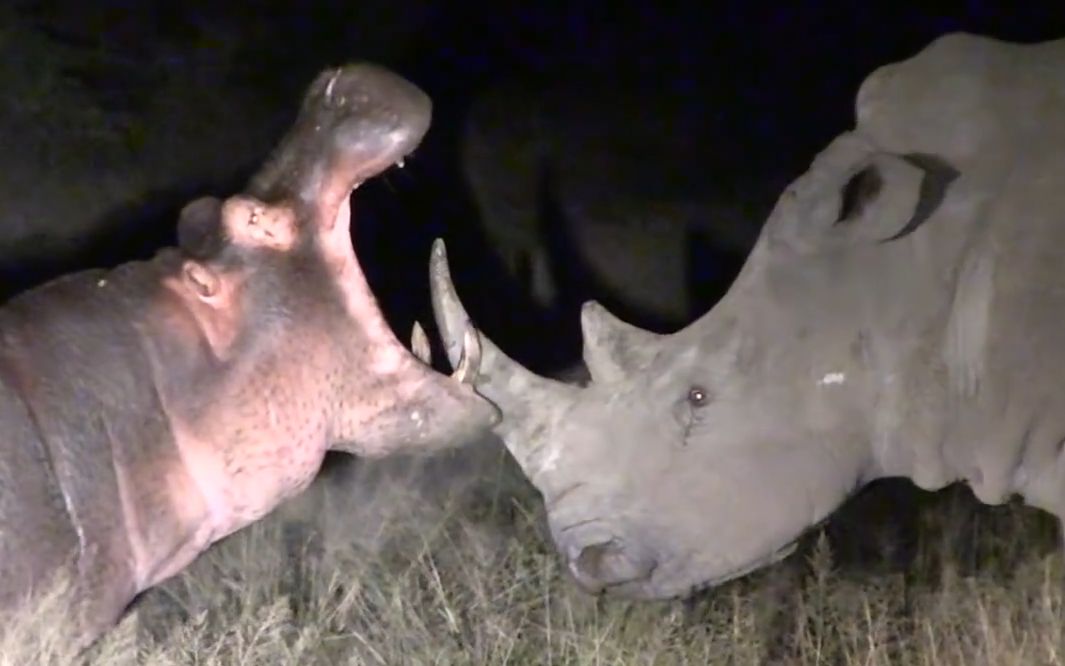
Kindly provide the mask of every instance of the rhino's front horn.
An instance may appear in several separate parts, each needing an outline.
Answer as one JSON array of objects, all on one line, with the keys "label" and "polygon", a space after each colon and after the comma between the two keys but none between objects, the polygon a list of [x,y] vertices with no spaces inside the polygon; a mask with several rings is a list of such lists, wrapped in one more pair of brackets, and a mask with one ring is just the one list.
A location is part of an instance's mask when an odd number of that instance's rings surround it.
[{"label": "rhino's front horn", "polygon": [[553,423],[574,401],[581,389],[536,375],[507,356],[489,339],[473,327],[452,283],[444,242],[438,238],[433,245],[430,263],[430,281],[433,309],[451,367],[463,366],[464,337],[471,334],[479,336],[481,355],[479,364],[468,363],[463,371],[468,377],[472,374],[474,385],[479,392],[498,406],[503,413],[503,420],[495,429],[528,476],[535,482],[543,466],[544,434],[551,432]]},{"label": "rhino's front horn", "polygon": [[584,304],[581,314],[581,322],[583,338],[583,357],[594,382],[600,383],[618,380],[643,368],[651,361],[659,349],[659,343],[664,336],[644,330],[620,320],[598,302],[590,301]]}]

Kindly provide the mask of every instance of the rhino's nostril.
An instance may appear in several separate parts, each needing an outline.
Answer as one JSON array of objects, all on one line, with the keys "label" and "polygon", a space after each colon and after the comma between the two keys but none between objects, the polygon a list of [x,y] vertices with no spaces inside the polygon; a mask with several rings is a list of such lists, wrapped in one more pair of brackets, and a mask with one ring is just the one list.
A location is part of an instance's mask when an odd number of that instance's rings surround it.
[{"label": "rhino's nostril", "polygon": [[654,560],[629,553],[615,540],[585,546],[571,562],[571,568],[579,583],[590,592],[598,592],[608,586],[647,579],[656,567]]},{"label": "rhino's nostril", "polygon": [[583,548],[577,558],[574,562],[574,566],[580,578],[598,581],[603,579],[602,573],[604,562],[608,552],[612,547],[609,542],[604,544],[596,544]]}]

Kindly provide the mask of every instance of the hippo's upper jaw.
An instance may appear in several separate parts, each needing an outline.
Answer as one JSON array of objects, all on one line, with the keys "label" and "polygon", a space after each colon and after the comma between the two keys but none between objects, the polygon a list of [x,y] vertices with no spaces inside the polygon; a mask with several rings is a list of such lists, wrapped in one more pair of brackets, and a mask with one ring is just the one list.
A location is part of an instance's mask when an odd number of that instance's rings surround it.
[{"label": "hippo's upper jaw", "polygon": [[409,82],[381,68],[365,65],[359,68],[336,69],[326,82],[324,74],[316,83],[314,95],[320,91],[321,102],[316,108],[330,108],[347,114],[334,132],[334,141],[339,151],[349,154],[355,188],[365,180],[378,174],[394,164],[402,165],[404,159],[419,145],[428,129],[431,117],[431,102],[428,96]]},{"label": "hippo's upper jaw", "polygon": [[432,104],[424,92],[398,75],[378,66],[363,63],[324,71],[312,83],[304,99],[299,118],[266,164],[249,184],[248,193],[265,202],[292,201],[308,206],[322,224],[331,224],[342,201],[364,181],[403,161],[421,142],[430,125]]}]

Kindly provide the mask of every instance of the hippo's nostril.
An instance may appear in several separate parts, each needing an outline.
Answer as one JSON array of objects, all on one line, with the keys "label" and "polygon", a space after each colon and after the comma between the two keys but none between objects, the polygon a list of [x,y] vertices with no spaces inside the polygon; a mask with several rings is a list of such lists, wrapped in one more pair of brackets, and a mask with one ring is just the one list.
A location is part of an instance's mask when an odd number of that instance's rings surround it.
[{"label": "hippo's nostril", "polygon": [[618,541],[612,540],[583,547],[570,564],[571,570],[580,585],[590,592],[597,593],[610,586],[647,579],[652,573],[655,567],[655,561],[647,557],[643,557],[627,551]]}]

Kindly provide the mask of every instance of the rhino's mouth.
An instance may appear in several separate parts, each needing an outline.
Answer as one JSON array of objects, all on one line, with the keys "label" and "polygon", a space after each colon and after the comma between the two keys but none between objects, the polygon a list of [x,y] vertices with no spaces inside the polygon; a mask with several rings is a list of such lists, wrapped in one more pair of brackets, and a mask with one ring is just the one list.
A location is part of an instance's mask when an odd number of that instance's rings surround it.
[{"label": "rhino's mouth", "polygon": [[795,538],[766,556],[728,570],[723,573],[691,583],[691,578],[686,574],[691,563],[688,557],[680,557],[656,559],[643,575],[617,581],[601,581],[596,585],[589,585],[582,580],[574,559],[569,559],[570,572],[582,588],[591,593],[641,600],[684,599],[742,577],[775,563],[791,555],[796,549],[799,539]]},{"label": "rhino's mouth", "polygon": [[789,556],[795,551],[798,543],[798,538],[774,551],[768,556],[760,559],[722,575],[708,579],[691,586],[685,591],[679,594],[670,595],[679,598],[686,598],[700,592],[705,591],[742,577],[780,561]]}]

